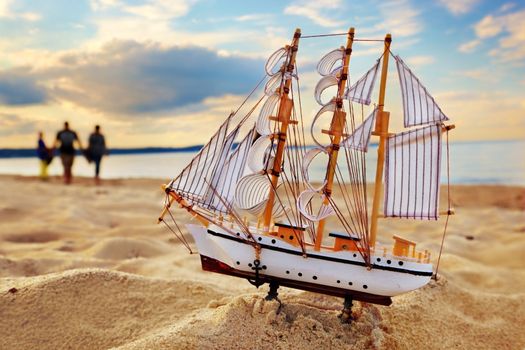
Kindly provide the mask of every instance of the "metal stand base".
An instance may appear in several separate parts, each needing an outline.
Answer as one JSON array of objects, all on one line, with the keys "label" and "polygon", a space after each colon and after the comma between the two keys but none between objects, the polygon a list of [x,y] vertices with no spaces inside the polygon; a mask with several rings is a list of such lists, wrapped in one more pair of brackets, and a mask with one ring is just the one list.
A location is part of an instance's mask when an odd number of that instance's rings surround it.
[{"label": "metal stand base", "polygon": [[271,281],[269,284],[269,288],[270,288],[266,297],[264,299],[268,301],[275,300],[280,304],[276,313],[279,314],[281,310],[282,306],[282,302],[281,301],[278,297],[278,291],[279,285],[277,282]]},{"label": "metal stand base", "polygon": [[352,312],[353,298],[350,296],[345,296],[343,307],[343,308],[340,315],[338,316],[342,324],[343,323],[349,323],[353,320],[352,316]]}]

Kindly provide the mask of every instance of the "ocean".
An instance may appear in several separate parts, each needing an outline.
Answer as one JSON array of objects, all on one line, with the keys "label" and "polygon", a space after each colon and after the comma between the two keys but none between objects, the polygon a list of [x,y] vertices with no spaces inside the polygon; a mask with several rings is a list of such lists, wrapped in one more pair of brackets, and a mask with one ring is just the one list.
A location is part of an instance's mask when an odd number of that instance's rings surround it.
[{"label": "ocean", "polygon": [[[457,142],[450,144],[450,181],[454,184],[496,184],[525,186],[525,140],[511,141]],[[133,154],[113,154],[103,159],[101,174],[102,178],[158,178],[166,181],[176,176],[196,153],[195,148],[188,150],[180,150],[160,153],[152,152]],[[37,157],[12,157],[10,158],[0,158],[0,174],[37,175],[39,170],[39,164]],[[82,157],[76,157],[73,173],[78,176],[93,176],[95,168]],[[369,149],[367,157],[367,178],[370,183],[373,179],[377,154],[377,145],[372,145]],[[324,178],[325,166],[321,159],[313,161],[310,173],[311,180],[320,182]],[[50,166],[49,171],[50,175],[60,175],[62,171],[61,167],[60,158],[56,157]],[[444,154],[442,166],[442,181],[446,181],[446,157]]]}]

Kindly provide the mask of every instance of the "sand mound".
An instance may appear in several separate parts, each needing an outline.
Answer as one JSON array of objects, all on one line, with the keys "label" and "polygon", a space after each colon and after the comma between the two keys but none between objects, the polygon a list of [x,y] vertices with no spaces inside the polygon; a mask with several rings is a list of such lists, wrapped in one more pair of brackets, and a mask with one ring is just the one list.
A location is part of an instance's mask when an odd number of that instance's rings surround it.
[{"label": "sand mound", "polygon": [[190,283],[183,281],[171,282],[104,270],[84,269],[37,277],[21,279],[4,279],[0,288],[0,318],[3,322],[0,328],[0,349],[32,349],[37,343],[39,349],[73,348],[78,349],[102,349],[127,343],[144,336],[156,328],[165,327],[193,310],[205,306],[210,299],[224,297],[220,292],[194,282]]},{"label": "sand mound", "polygon": [[168,245],[158,241],[153,242],[153,241],[145,239],[126,238],[120,237],[112,237],[101,240],[85,252],[89,255],[100,259],[115,260],[122,260],[141,257],[145,257],[148,258],[168,254],[173,252],[173,248]]},{"label": "sand mound", "polygon": [[43,231],[45,232],[33,232],[21,234],[15,234],[6,236],[3,240],[14,243],[45,243],[58,240],[61,238],[60,235],[50,232]]},{"label": "sand mound", "polygon": [[[0,246],[0,349],[105,349],[115,347],[126,349],[329,349],[523,349],[525,345],[525,260],[522,253],[525,246],[524,189],[500,186],[453,186],[453,198],[458,214],[450,219],[440,273],[446,277],[420,290],[393,298],[390,308],[355,302],[354,313],[355,321],[350,325],[339,324],[338,316],[343,299],[281,288],[279,292],[284,305],[278,314],[278,303],[263,301],[269,287],[253,288],[247,281],[202,271],[198,255],[190,255],[163,225],[154,225],[162,199],[156,180],[130,180],[108,181],[98,188],[91,186],[93,179],[79,179],[71,186],[63,186],[58,178],[44,184],[34,178],[0,177]],[[393,232],[417,241],[419,248],[432,250],[435,264],[443,231],[444,219],[437,223],[389,220],[380,222],[382,239],[388,240]],[[173,210],[180,224],[190,222],[186,211]],[[23,185],[26,191],[16,191]]]},{"label": "sand mound", "polygon": [[463,290],[452,286],[444,279],[433,283],[421,290],[396,299],[391,307],[382,307],[364,303],[355,303],[353,315],[354,320],[350,325],[341,323],[337,316],[342,303],[340,299],[308,293],[283,294],[283,306],[278,314],[278,303],[274,301],[268,302],[263,299],[263,294],[228,297],[210,302],[207,308],[192,313],[175,323],[139,340],[123,345],[121,349],[191,348],[206,349],[325,349],[331,348],[358,349],[411,349],[415,348],[436,349],[465,348],[488,349],[502,348],[508,349],[525,342],[520,326],[525,320],[524,296],[509,296],[498,294],[485,294],[474,291]]}]

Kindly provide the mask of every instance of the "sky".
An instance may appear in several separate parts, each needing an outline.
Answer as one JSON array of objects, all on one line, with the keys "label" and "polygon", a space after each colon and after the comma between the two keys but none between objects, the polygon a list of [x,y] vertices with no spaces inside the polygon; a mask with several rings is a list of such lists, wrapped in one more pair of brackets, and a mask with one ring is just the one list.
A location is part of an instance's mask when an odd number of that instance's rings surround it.
[{"label": "sky", "polygon": [[[0,0],[0,148],[34,147],[38,130],[43,130],[49,144],[65,120],[85,140],[96,123],[101,125],[111,147],[184,146],[204,143],[226,117],[244,98],[264,75],[264,61],[274,51],[290,42],[295,28],[301,28],[303,35],[346,32],[350,26],[355,27],[357,38],[383,39],[386,33],[392,33],[392,52],[401,56],[418,76],[456,128],[451,136],[454,141],[525,139],[525,1],[469,0],[416,1],[412,0],[372,1],[354,0],[231,1],[221,0]],[[302,39],[299,45],[298,62],[304,117],[309,121],[319,108],[313,99],[313,88],[320,77],[315,71],[316,62],[327,52],[346,43],[344,35],[320,39]],[[382,42],[355,42],[350,65],[350,76],[357,78],[369,68],[381,54]],[[395,64],[390,65],[385,109],[391,111],[391,119],[402,120]]]}]

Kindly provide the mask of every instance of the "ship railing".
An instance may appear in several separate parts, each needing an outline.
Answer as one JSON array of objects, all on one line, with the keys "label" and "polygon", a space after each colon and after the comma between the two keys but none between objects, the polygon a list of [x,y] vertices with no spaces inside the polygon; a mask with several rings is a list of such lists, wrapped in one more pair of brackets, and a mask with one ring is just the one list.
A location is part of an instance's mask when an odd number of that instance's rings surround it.
[{"label": "ship railing", "polygon": [[[393,259],[410,262],[425,263],[430,263],[431,253],[427,250],[416,250],[416,243],[407,239],[394,235],[394,245],[389,247],[376,242],[376,247],[371,247],[371,254],[376,256],[380,255],[385,258]],[[352,235],[348,239],[341,234],[335,233],[329,235],[335,238],[335,242],[330,246],[323,245],[321,251],[358,251],[356,245],[360,244]],[[244,224],[249,227],[250,231],[256,234],[263,235],[267,234],[259,224],[255,225],[244,218]],[[220,222],[224,224],[229,228],[235,230],[243,230],[238,224],[228,218],[221,218]],[[309,248],[315,246],[311,242],[304,242],[305,246]],[[290,240],[283,239],[292,245],[295,242],[288,242]],[[269,230],[272,232],[278,230]],[[275,237],[280,238],[277,234]]]}]

